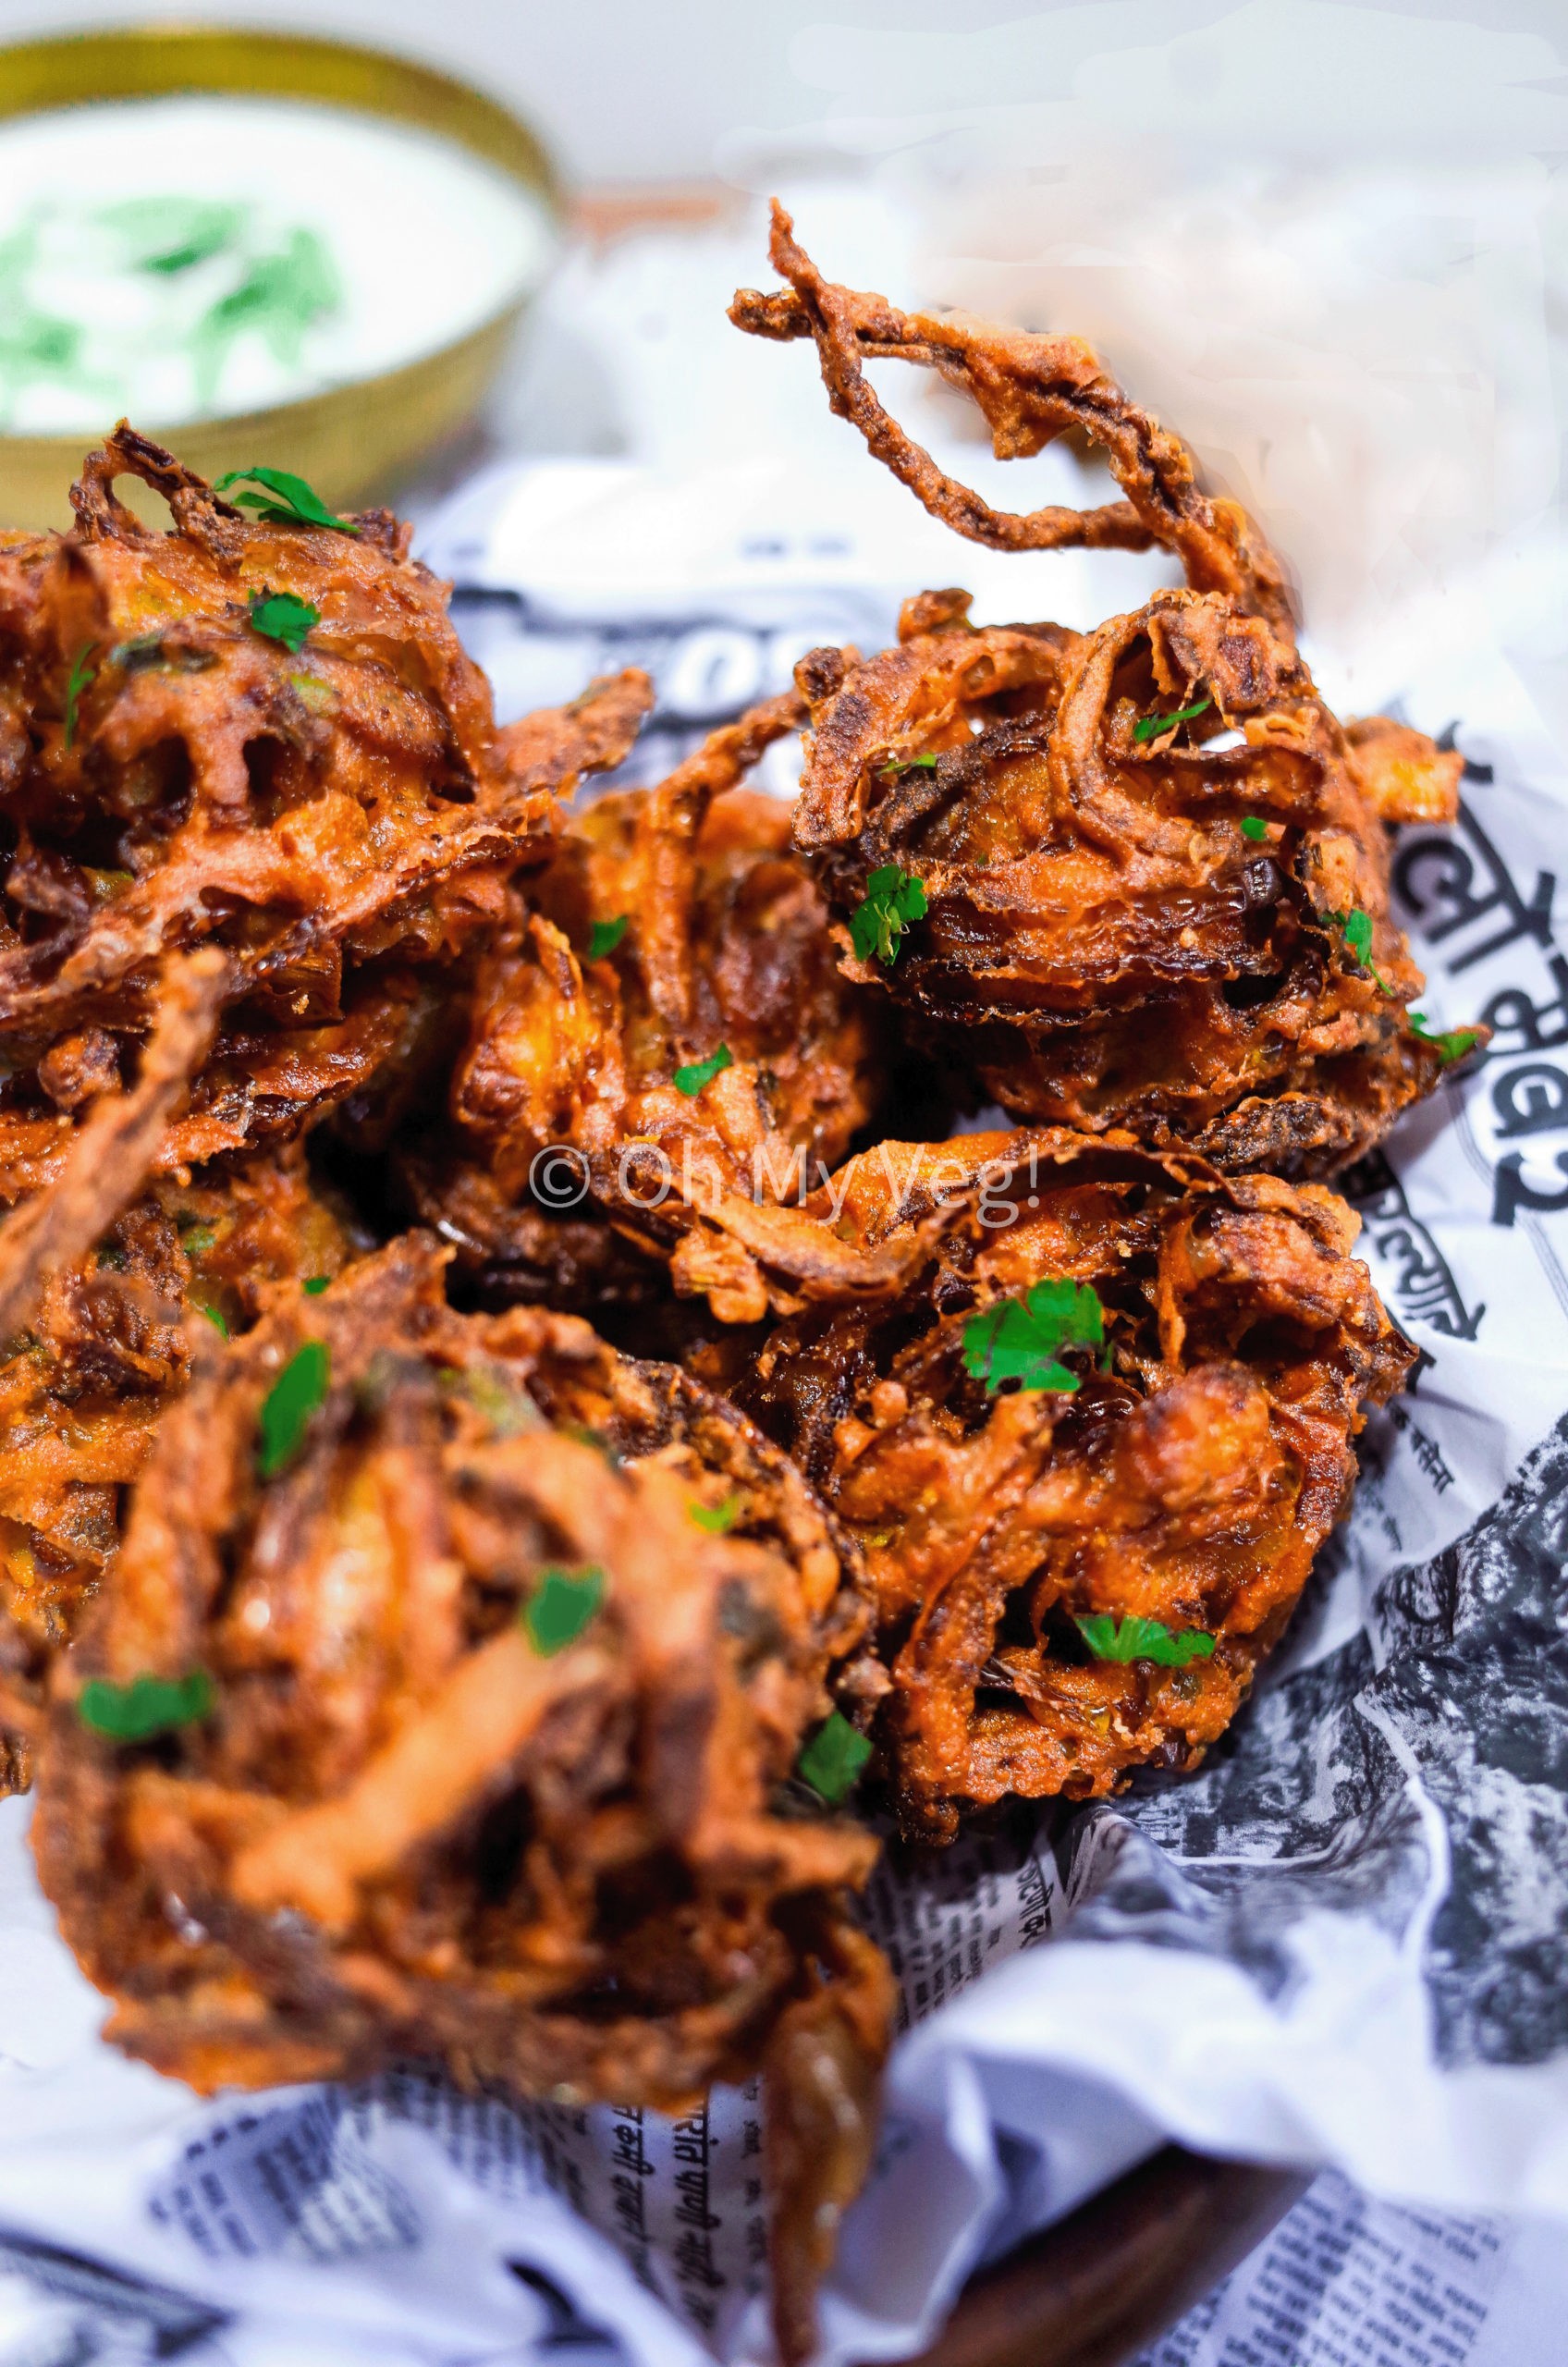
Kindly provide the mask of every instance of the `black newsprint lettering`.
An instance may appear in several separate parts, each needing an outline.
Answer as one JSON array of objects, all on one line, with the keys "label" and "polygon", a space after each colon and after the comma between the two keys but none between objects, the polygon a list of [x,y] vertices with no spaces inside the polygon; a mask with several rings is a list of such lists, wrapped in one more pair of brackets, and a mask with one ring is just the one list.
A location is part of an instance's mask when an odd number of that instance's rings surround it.
[{"label": "black newsprint lettering", "polygon": [[729,2282],[714,2258],[713,2235],[723,2222],[710,2208],[710,2161],[713,2145],[707,2106],[674,2123],[672,2150],[675,2160],[682,2165],[672,2179],[677,2200],[673,2215],[679,2230],[674,2249],[675,2272],[688,2315],[704,2331],[711,2331],[717,2317],[716,2304],[707,2297],[723,2289]]},{"label": "black newsprint lettering", "polygon": [[646,2180],[654,2175],[654,2166],[646,2154],[644,2119],[642,2107],[617,2108],[612,2133],[611,2192],[612,2206],[632,2271],[649,2290],[658,2289],[651,2261],[651,2241],[646,2214]]},{"label": "black newsprint lettering", "polygon": [[[1568,1209],[1568,1181],[1556,1192],[1538,1189],[1525,1179],[1523,1172],[1523,1155],[1515,1150],[1500,1160],[1495,1172],[1494,1200],[1491,1220],[1496,1225],[1512,1227],[1520,1209],[1544,1213],[1559,1213]],[[1568,1179],[1568,1151],[1555,1154],[1555,1164],[1560,1173]]]},{"label": "black newsprint lettering", "polygon": [[1360,1214],[1376,1254],[1395,1269],[1390,1294],[1401,1316],[1421,1321],[1449,1337],[1475,1341],[1486,1311],[1484,1303],[1468,1309],[1452,1274],[1430,1233],[1412,1213],[1402,1184],[1384,1152],[1376,1149],[1341,1177],[1340,1188]]},{"label": "black newsprint lettering", "polygon": [[547,2312],[545,2329],[533,2336],[533,2349],[551,2351],[586,2348],[618,2350],[618,2338],[610,2330],[581,2315],[570,2297],[545,2273],[533,2264],[513,2259],[507,2263],[510,2275],[535,2294]]},{"label": "black newsprint lettering", "polygon": [[1020,1869],[1018,1880],[1019,1945],[1025,1948],[1047,1937],[1051,1924],[1043,1868],[1036,1855],[1032,1852]]},{"label": "black newsprint lettering", "polygon": [[74,2312],[70,2338],[47,2357],[88,2361],[128,2351],[127,2336],[156,2360],[172,2360],[208,2340],[231,2322],[232,2313],[172,2287],[113,2269],[100,2262],[19,2233],[0,2232],[0,2276],[17,2276]]},{"label": "black newsprint lettering", "polygon": [[1523,987],[1505,987],[1491,997],[1478,1015],[1494,1032],[1494,1041],[1486,1057],[1493,1063],[1513,1052],[1550,1050],[1568,1043],[1568,959],[1553,950],[1545,965],[1557,990],[1554,998],[1537,1003]]},{"label": "black newsprint lettering", "polygon": [[1422,936],[1436,945],[1496,912],[1505,915],[1502,928],[1468,946],[1445,965],[1455,975],[1521,939],[1530,939],[1546,950],[1553,945],[1551,919],[1556,875],[1539,870],[1528,900],[1522,896],[1503,861],[1468,806],[1461,803],[1459,826],[1471,846],[1455,837],[1420,834],[1406,838],[1394,857],[1393,878],[1398,894],[1418,917]]},{"label": "black newsprint lettering", "polygon": [[[1464,756],[1462,778],[1480,785],[1490,785],[1496,777],[1493,766]],[[1435,743],[1439,749],[1446,753],[1454,751],[1456,744],[1456,735],[1461,718],[1455,718],[1438,737]]]},{"label": "black newsprint lettering", "polygon": [[[1501,930],[1487,930],[1447,961],[1448,973],[1454,975],[1511,945],[1529,940],[1540,948],[1552,991],[1541,997],[1514,983],[1494,992],[1479,1015],[1494,1034],[1486,1054],[1491,1111],[1501,1141],[1519,1141],[1568,1128],[1568,1074],[1550,1061],[1527,1057],[1506,1068],[1507,1061],[1568,1045],[1568,958],[1556,947],[1551,929],[1556,875],[1539,868],[1528,897],[1519,890],[1507,865],[1469,806],[1462,803],[1456,838],[1413,833],[1401,845],[1392,864],[1395,890],[1415,915],[1418,933],[1435,946],[1500,912],[1505,918]],[[1496,1161],[1491,1222],[1512,1228],[1522,1212],[1541,1216],[1568,1212],[1568,1154],[1554,1154],[1562,1187],[1527,1181],[1523,1152],[1513,1149]],[[1406,1262],[1413,1284],[1433,1286],[1417,1269],[1427,1262],[1406,1210],[1409,1237],[1402,1248],[1390,1240],[1387,1254]]]},{"label": "black newsprint lettering", "polygon": [[1492,1087],[1490,1098],[1500,1134],[1504,1140],[1568,1127],[1568,1075],[1550,1061],[1531,1061],[1499,1076]]},{"label": "black newsprint lettering", "polygon": [[1440,1496],[1452,1484],[1455,1477],[1437,1443],[1415,1421],[1404,1404],[1396,1399],[1390,1404],[1388,1411],[1394,1427],[1408,1437],[1415,1460],[1431,1480],[1435,1490]]}]

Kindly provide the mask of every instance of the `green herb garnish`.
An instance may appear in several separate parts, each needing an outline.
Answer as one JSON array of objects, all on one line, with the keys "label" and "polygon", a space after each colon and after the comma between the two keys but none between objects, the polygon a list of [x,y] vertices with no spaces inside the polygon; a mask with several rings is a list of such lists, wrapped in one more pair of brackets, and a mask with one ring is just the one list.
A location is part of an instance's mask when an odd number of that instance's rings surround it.
[{"label": "green herb garnish", "polygon": [[325,1275],[316,1275],[303,1280],[302,1288],[305,1294],[314,1296],[325,1293],[329,1286],[332,1277]]},{"label": "green herb garnish", "polygon": [[994,1392],[1004,1381],[1017,1380],[1025,1391],[1077,1392],[1080,1380],[1058,1360],[1058,1351],[1069,1346],[1100,1347],[1104,1338],[1103,1310],[1094,1288],[1062,1277],[1041,1281],[1022,1297],[1002,1300],[969,1318],[963,1331],[963,1360],[966,1371]]},{"label": "green herb garnish", "polygon": [[1251,815],[1242,817],[1239,827],[1243,836],[1256,843],[1267,840],[1268,833],[1267,821]]},{"label": "green herb garnish", "polygon": [[64,715],[64,745],[67,750],[72,746],[76,733],[79,703],[81,695],[96,678],[98,668],[90,662],[98,644],[91,643],[82,647],[73,663],[67,681]]},{"label": "green herb garnish", "polygon": [[714,1535],[723,1535],[734,1527],[743,1509],[743,1501],[740,1494],[732,1493],[717,1504],[692,1502],[689,1507],[691,1518],[702,1530]]},{"label": "green herb garnish", "polygon": [[923,883],[900,866],[889,865],[874,869],[867,879],[865,896],[851,920],[851,938],[855,953],[862,962],[869,962],[874,955],[889,967],[895,963],[901,938],[908,925],[925,916],[928,907]]},{"label": "green herb garnish", "polygon": [[828,1805],[839,1805],[854,1786],[872,1755],[873,1745],[836,1709],[803,1749],[797,1762],[797,1774]]},{"label": "green herb garnish", "polygon": [[308,1421],[325,1399],[330,1373],[330,1353],[325,1341],[308,1340],[283,1368],[262,1404],[260,1417],[261,1441],[257,1464],[263,1478],[273,1478],[292,1460],[301,1442]]},{"label": "green herb garnish", "polygon": [[216,1233],[213,1227],[196,1222],[182,1229],[179,1235],[180,1246],[188,1257],[199,1256],[212,1249],[215,1245]]},{"label": "green herb garnish", "polygon": [[218,1331],[226,1341],[231,1336],[227,1318],[218,1307],[210,1304],[199,1304],[198,1310]]},{"label": "green herb garnish", "polygon": [[291,655],[298,655],[312,628],[320,621],[321,611],[312,605],[288,593],[252,592],[249,600],[250,621],[257,632],[285,646]]},{"label": "green herb garnish", "polygon": [[104,209],[99,219],[126,243],[134,268],[163,276],[174,276],[211,258],[233,244],[244,226],[246,210],[242,205],[174,197],[153,197],[124,202]]},{"label": "green herb garnish", "polygon": [[1395,991],[1369,959],[1373,938],[1373,923],[1370,915],[1358,906],[1346,913],[1329,909],[1316,915],[1321,925],[1340,927],[1348,950],[1358,964],[1368,970],[1379,990],[1391,998]]},{"label": "green herb garnish", "polygon": [[1473,1028],[1463,1028],[1443,1032],[1433,1032],[1423,1013],[1413,1011],[1406,1013],[1412,1032],[1420,1039],[1432,1045],[1438,1051],[1440,1063],[1446,1066],[1465,1057],[1479,1042],[1479,1030]]},{"label": "green herb garnish", "polygon": [[722,1044],[709,1059],[677,1068],[673,1073],[673,1083],[684,1097],[694,1099],[719,1073],[732,1065],[732,1056],[727,1045]]},{"label": "green herb garnish", "polygon": [[883,780],[894,780],[912,769],[935,770],[938,759],[935,753],[925,753],[910,758],[888,758],[879,769]]},{"label": "green herb garnish", "polygon": [[[327,249],[314,231],[299,226],[270,251],[243,258],[243,276],[208,308],[194,329],[197,395],[203,406],[213,404],[232,347],[242,337],[260,337],[278,361],[290,368],[300,362],[306,330],[317,320],[333,313],[341,302],[341,284]],[[251,469],[234,473],[274,484],[281,478],[290,489],[303,482],[276,471]],[[359,531],[325,514],[306,513],[309,522],[334,524],[348,532]]]},{"label": "green herb garnish", "polygon": [[258,465],[228,472],[216,482],[213,490],[220,494],[236,484],[248,484],[253,489],[234,494],[234,505],[252,510],[262,522],[324,526],[356,536],[360,533],[359,525],[330,511],[303,477],[268,466]]},{"label": "green herb garnish", "polygon": [[536,1587],[521,1612],[521,1625],[533,1650],[542,1657],[553,1657],[582,1635],[602,1606],[606,1586],[605,1572],[594,1564],[577,1571],[552,1565],[542,1570]]},{"label": "green herb garnish", "polygon": [[1130,1615],[1119,1622],[1110,1614],[1075,1615],[1075,1623],[1096,1659],[1123,1663],[1144,1659],[1164,1666],[1178,1667],[1212,1656],[1216,1647],[1216,1637],[1203,1630],[1172,1631],[1158,1620]]},{"label": "green herb garnish", "polygon": [[208,1716],[216,1699],[211,1678],[199,1669],[178,1680],[165,1680],[147,1674],[138,1675],[128,1686],[95,1678],[83,1686],[76,1704],[80,1722],[92,1731],[116,1742],[140,1742]]},{"label": "green herb garnish", "polygon": [[1133,736],[1136,742],[1147,742],[1183,722],[1195,718],[1212,705],[1212,698],[1206,694],[1202,699],[1170,715],[1145,717],[1135,726]]},{"label": "green herb garnish", "polygon": [[630,914],[622,914],[611,920],[594,922],[591,930],[587,958],[595,962],[606,958],[618,948],[629,925]]}]

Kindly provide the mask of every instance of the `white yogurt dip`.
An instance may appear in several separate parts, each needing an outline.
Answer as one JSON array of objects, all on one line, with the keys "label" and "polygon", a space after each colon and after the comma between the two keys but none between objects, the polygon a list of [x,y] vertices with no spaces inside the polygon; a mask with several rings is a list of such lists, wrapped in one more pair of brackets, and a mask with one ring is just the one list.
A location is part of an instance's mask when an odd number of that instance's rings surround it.
[{"label": "white yogurt dip", "polygon": [[439,349],[503,312],[541,278],[553,249],[546,207],[505,174],[452,141],[391,121],[300,101],[197,95],[95,104],[0,122],[0,432],[25,435],[95,433],[119,413],[154,430],[264,408],[395,368]]}]

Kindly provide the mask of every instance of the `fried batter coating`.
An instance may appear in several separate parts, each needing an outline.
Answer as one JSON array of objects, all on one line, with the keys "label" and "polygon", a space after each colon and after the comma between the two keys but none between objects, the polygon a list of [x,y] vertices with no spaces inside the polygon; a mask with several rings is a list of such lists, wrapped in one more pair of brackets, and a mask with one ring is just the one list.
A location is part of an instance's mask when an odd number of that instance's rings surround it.
[{"label": "fried batter coating", "polygon": [[[597,684],[572,706],[496,731],[486,681],[463,653],[446,612],[446,589],[408,556],[409,531],[381,511],[329,526],[251,522],[160,448],[121,424],[73,489],[76,529],[0,549],[0,822],[13,849],[0,904],[0,1036],[13,1073],[0,1114],[0,1172],[23,1177],[54,1127],[57,1081],[43,1070],[62,1043],[89,1039],[89,1070],[66,1081],[75,1091],[112,1057],[102,1039],[146,1026],[155,965],[170,950],[211,939],[230,956],[232,1022],[218,1050],[225,1079],[210,1121],[229,1148],[304,1122],[362,1079],[396,1028],[397,987],[384,972],[455,958],[501,911],[500,874],[548,854],[557,796],[626,753],[652,693],[641,673]],[[129,472],[168,499],[175,531],[156,533],[116,500],[113,481]]]},{"label": "fried batter coating", "polygon": [[[1242,612],[1261,617],[1287,642],[1292,635],[1292,606],[1283,569],[1253,521],[1236,503],[1206,496],[1198,487],[1193,456],[1183,444],[1130,401],[1089,346],[1077,337],[1029,335],[961,313],[903,314],[882,297],[827,283],[794,237],[791,217],[775,199],[768,257],[790,288],[770,296],[752,288],[738,291],[728,316],[743,332],[779,341],[814,338],[831,409],[857,427],[870,449],[938,519],[973,541],[998,549],[1111,548],[1142,551],[1157,546],[1179,555],[1192,587],[1215,593]],[[1077,431],[1102,450],[1126,498],[1086,511],[1053,506],[1024,516],[995,511],[974,492],[947,477],[886,411],[864,376],[863,362],[890,359],[933,369],[982,411],[998,460],[1033,457],[1065,431]]]},{"label": "fried batter coating", "polygon": [[[890,1981],[879,1956],[846,1922],[844,1901],[876,1855],[870,1835],[786,1791],[803,1736],[830,1711],[829,1676],[876,1689],[858,1564],[795,1468],[732,1409],[672,1369],[621,1360],[578,1320],[520,1308],[488,1319],[448,1310],[439,1245],[412,1234],[356,1265],[323,1296],[284,1296],[246,1340],[201,1354],[190,1392],[169,1412],[133,1508],[116,1578],[55,1688],[40,1772],[36,1847],[43,1878],[84,1968],[116,2001],[110,2036],[201,2090],[364,2074],[411,2054],[514,2094],[686,2107],[714,2079],[749,2076],[782,2027],[786,2070],[850,2054],[864,2090],[885,2049]],[[85,1681],[185,1680],[198,1669],[211,1684],[210,1709],[147,1746],[104,1740],[80,1719]],[[263,1477],[270,1395],[306,1348],[325,1360],[320,1397]]]},{"label": "fried batter coating", "polygon": [[840,1160],[876,1110],[888,1076],[882,1001],[840,975],[823,895],[790,848],[790,809],[738,785],[766,746],[804,721],[804,703],[790,692],[720,730],[658,787],[606,795],[572,819],[554,861],[518,905],[513,927],[478,972],[469,1042],[453,1076],[447,1110],[458,1154],[436,1143],[409,1163],[415,1204],[496,1294],[552,1298],[575,1286],[574,1306],[640,1299],[663,1288],[665,1261],[675,1252],[678,1288],[705,1291],[726,1320],[755,1319],[767,1310],[749,1283],[738,1297],[720,1271],[695,1259],[692,1210],[726,1199],[795,1200]]},{"label": "fried batter coating", "polygon": [[[850,975],[885,987],[920,1040],[942,1049],[1015,1118],[1090,1131],[1125,1127],[1154,1147],[1188,1145],[1229,1169],[1329,1175],[1363,1155],[1441,1073],[1441,1054],[1406,1021],[1424,982],[1390,913],[1387,823],[1453,817],[1461,758],[1385,717],[1341,727],[1296,653],[1279,568],[1238,510],[1198,493],[1187,451],[1128,402],[1081,342],[914,315],[824,283],[776,211],[773,254],[793,292],[738,297],[733,318],[758,335],[815,337],[831,399],[933,512],[975,538],[1011,547],[1156,541],[1182,556],[1192,589],[1166,592],[1084,637],[1050,626],[974,631],[962,592],[928,593],[906,604],[900,647],[865,660],[823,649],[798,670],[814,725],[794,839],[846,920],[894,873],[919,881],[926,908],[894,943],[849,963]],[[887,420],[860,374],[863,354],[929,362],[982,406],[1003,457],[1026,453],[1075,424],[1104,447],[1130,500],[1101,510],[1001,517],[947,479]]]},{"label": "fried batter coating", "polygon": [[[879,1732],[901,1822],[913,1836],[950,1840],[962,1813],[1011,1796],[1092,1797],[1121,1786],[1137,1767],[1190,1768],[1225,1728],[1294,1607],[1319,1546],[1348,1503],[1365,1410],[1398,1392],[1415,1358],[1351,1251],[1358,1220],[1333,1194],[1258,1175],[1223,1178],[1204,1161],[1142,1152],[1130,1139],[1044,1130],[965,1137],[940,1147],[886,1144],[852,1161],[817,1213],[866,1253],[925,1240],[918,1269],[896,1297],[810,1308],[774,1333],[738,1398],[792,1453],[864,1548],[877,1600],[879,1644],[894,1680]],[[988,1363],[986,1314],[1047,1282],[1089,1286],[1104,1330],[1103,1354],[1088,1321],[1054,1346],[1044,1316],[1030,1369],[998,1376]],[[1178,1661],[1098,1658],[1080,1621],[1158,1621]]]},{"label": "fried batter coating", "polygon": [[1362,1155],[1440,1074],[1441,1057],[1405,1017],[1424,983],[1389,907],[1389,851],[1381,814],[1448,810],[1460,759],[1381,719],[1343,732],[1290,646],[1212,597],[1172,590],[1081,639],[1055,629],[969,631],[962,595],[946,595],[946,619],[861,664],[822,651],[802,664],[815,726],[794,834],[841,913],[854,912],[878,869],[894,865],[920,878],[927,909],[886,963],[851,961],[851,975],[885,984],[911,1019],[970,1066],[986,1094],[1018,1117],[1090,1131],[1124,1126],[1155,1146],[1186,1144],[1226,1167],[1328,1174]]},{"label": "fried batter coating", "polygon": [[336,1274],[368,1241],[354,1218],[309,1177],[299,1147],[195,1180],[161,1179],[103,1234],[92,1253],[56,1262],[25,1329],[8,1332],[0,1371],[0,1791],[25,1789],[44,1674],[113,1564],[119,1547],[122,1502],[150,1455],[162,1415],[185,1388],[191,1369],[191,1315],[201,1334],[216,1338],[216,1322],[236,1332],[255,1321],[272,1287]]}]

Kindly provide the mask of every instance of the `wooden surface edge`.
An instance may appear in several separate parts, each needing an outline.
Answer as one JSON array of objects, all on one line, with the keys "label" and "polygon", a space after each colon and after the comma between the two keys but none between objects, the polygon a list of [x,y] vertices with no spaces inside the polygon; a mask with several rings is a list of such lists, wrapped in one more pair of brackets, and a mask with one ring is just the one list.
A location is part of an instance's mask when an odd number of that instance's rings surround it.
[{"label": "wooden surface edge", "polygon": [[1311,2173],[1202,2157],[1171,2144],[970,2281],[939,2337],[913,2367],[1121,2367],[1228,2275],[1269,2232],[1311,2184]]}]

